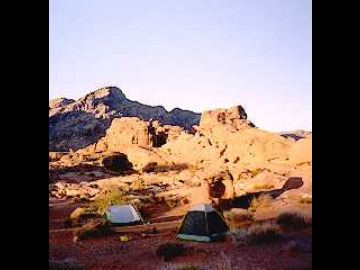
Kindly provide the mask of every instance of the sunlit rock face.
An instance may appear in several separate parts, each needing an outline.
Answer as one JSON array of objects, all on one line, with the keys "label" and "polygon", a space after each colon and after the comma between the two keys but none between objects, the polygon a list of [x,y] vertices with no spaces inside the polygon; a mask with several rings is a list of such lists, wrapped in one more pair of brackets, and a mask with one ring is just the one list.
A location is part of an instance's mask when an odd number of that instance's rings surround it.
[{"label": "sunlit rock face", "polygon": [[76,150],[94,143],[106,134],[107,127],[109,128],[114,118],[129,117],[136,117],[145,121],[159,121],[162,125],[177,126],[181,127],[187,130],[191,130],[193,126],[199,124],[201,115],[187,110],[175,109],[169,112],[163,106],[148,106],[128,99],[119,88],[113,87],[105,87],[89,94],[76,101],[63,98],[49,101],[49,151],[68,151],[71,149]]}]

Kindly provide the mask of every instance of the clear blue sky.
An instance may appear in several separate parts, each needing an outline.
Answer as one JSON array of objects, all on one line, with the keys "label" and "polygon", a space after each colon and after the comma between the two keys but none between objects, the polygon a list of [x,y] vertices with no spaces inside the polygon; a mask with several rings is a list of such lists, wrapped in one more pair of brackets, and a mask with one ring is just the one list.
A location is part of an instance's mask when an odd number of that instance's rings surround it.
[{"label": "clear blue sky", "polygon": [[101,0],[50,0],[49,43],[49,99],[59,97],[78,98],[105,85],[114,85],[120,87],[128,98],[152,105],[162,105],[169,110],[178,107],[199,111],[215,108],[228,107],[239,104],[244,106],[253,122],[261,128],[274,131],[298,129],[312,129],[312,0],[306,0]]}]

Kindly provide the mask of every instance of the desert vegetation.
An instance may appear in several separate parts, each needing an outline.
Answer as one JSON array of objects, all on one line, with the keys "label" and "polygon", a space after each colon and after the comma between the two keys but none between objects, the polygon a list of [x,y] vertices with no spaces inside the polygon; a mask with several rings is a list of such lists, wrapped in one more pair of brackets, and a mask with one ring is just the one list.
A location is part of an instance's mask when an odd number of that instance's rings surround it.
[{"label": "desert vegetation", "polygon": [[246,229],[238,229],[232,233],[235,243],[239,246],[249,245],[253,245],[268,244],[281,239],[281,232],[279,226],[274,223],[270,222],[265,222],[267,223],[257,224],[253,225]]},{"label": "desert vegetation", "polygon": [[276,220],[276,223],[282,227],[284,229],[289,229],[298,230],[303,229],[310,226],[312,221],[311,222],[311,217],[308,217],[298,212],[284,212],[279,215]]}]

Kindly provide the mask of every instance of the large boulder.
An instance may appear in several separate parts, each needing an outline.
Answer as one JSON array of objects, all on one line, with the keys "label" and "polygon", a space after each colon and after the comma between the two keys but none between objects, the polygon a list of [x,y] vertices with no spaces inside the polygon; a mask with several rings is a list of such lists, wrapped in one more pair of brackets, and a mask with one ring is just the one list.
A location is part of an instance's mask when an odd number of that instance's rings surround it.
[{"label": "large boulder", "polygon": [[293,142],[277,134],[265,131],[255,128],[253,124],[247,120],[247,115],[243,108],[239,106],[228,110],[222,109],[204,112],[202,115],[200,126],[196,127],[197,132],[195,135],[189,134],[182,134],[175,140],[166,144],[161,148],[165,153],[169,153],[173,162],[184,162],[192,164],[205,164],[213,166],[215,164],[236,164],[239,162],[266,162],[274,160],[287,160],[288,156],[288,152]]},{"label": "large boulder", "polygon": [[148,147],[150,143],[149,130],[149,123],[141,120],[135,117],[126,117],[124,118],[117,118],[113,120],[111,125],[106,133],[106,137],[102,140],[106,141],[107,151],[113,152],[120,151],[124,145],[130,145],[134,144],[143,147]]}]

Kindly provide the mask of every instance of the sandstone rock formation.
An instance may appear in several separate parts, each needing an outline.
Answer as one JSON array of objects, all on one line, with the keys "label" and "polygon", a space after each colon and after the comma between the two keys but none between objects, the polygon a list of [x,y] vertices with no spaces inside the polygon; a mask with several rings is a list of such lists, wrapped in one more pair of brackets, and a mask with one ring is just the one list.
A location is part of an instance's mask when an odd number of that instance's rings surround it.
[{"label": "sandstone rock formation", "polygon": [[[277,206],[289,200],[296,203],[312,196],[312,134],[307,132],[274,133],[262,130],[249,121],[245,110],[240,105],[227,109],[219,109],[203,112],[201,116],[174,109],[172,116],[159,107],[155,108],[140,105],[127,100],[119,89],[107,88],[90,94],[78,101],[59,100],[51,103],[53,108],[49,112],[49,136],[53,139],[48,143],[58,149],[75,148],[75,153],[49,153],[49,167],[56,168],[51,176],[50,195],[57,197],[74,197],[91,199],[101,192],[115,188],[122,189],[139,196],[145,191],[160,197],[170,197],[181,200],[185,198],[189,203],[204,202],[219,204],[252,194],[259,194],[263,192],[281,190],[288,179],[292,177],[302,178],[303,183],[301,187],[287,191],[278,198],[274,198]],[[120,161],[112,158],[117,155],[121,156]],[[114,175],[114,166],[120,170]],[[126,170],[131,170],[129,174],[121,174]],[[72,184],[62,182],[69,180]],[[60,181],[60,186],[55,184]]]},{"label": "sandstone rock formation", "polygon": [[49,151],[67,151],[70,149],[77,150],[95,142],[100,138],[105,135],[106,130],[110,125],[113,118],[126,117],[136,117],[143,120],[150,121],[157,120],[164,125],[179,126],[189,130],[195,125],[199,123],[200,118],[200,114],[189,111],[183,110],[177,108],[169,112],[160,106],[155,107],[144,105],[138,102],[127,99],[120,89],[113,87],[106,87],[91,93],[76,101],[65,99],[57,99],[49,102]]}]

